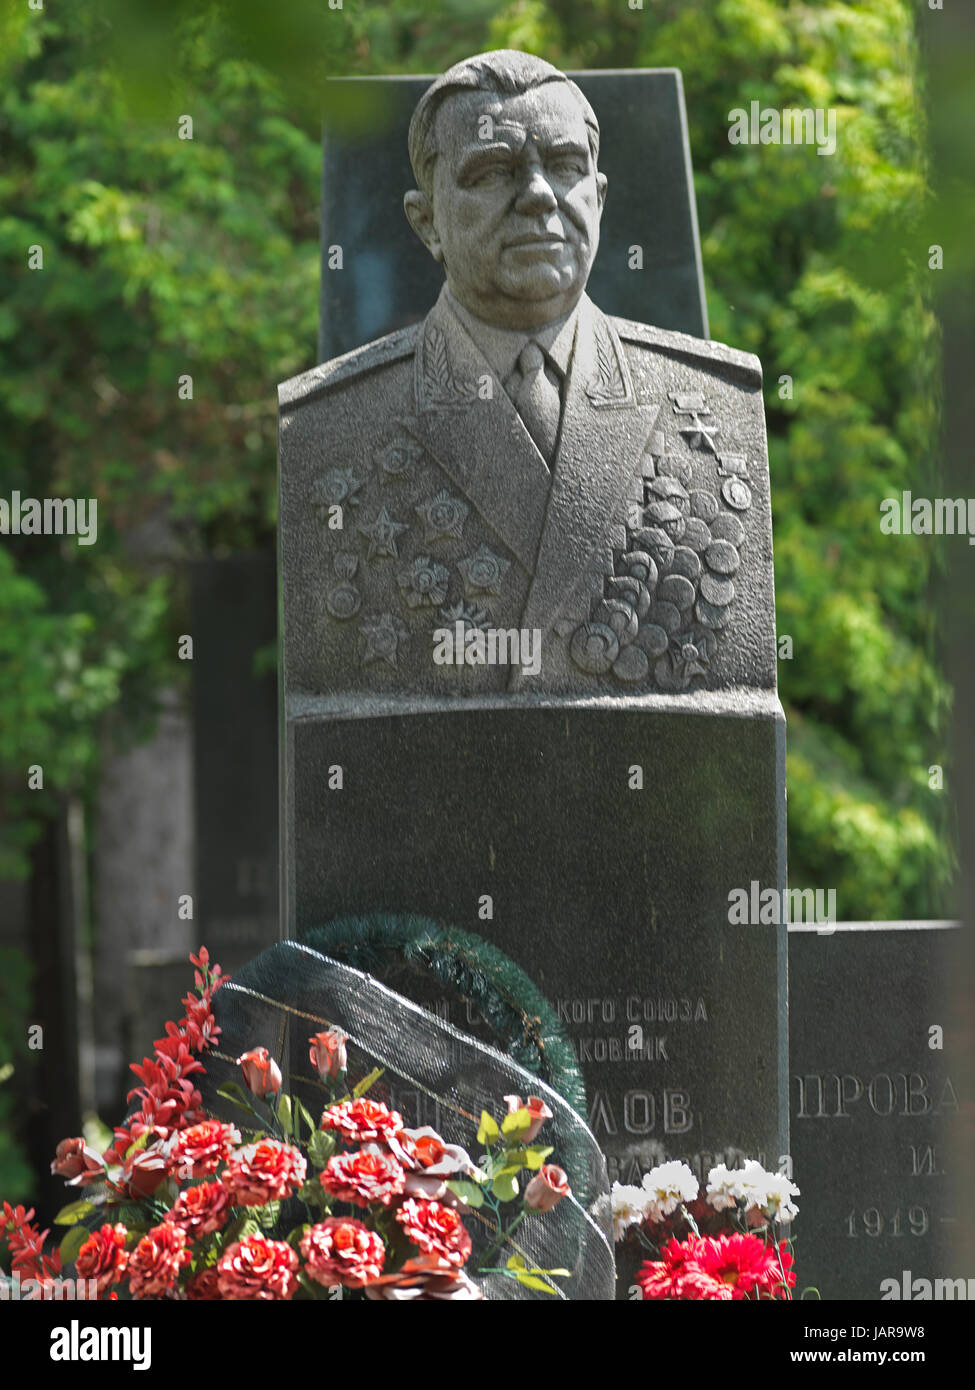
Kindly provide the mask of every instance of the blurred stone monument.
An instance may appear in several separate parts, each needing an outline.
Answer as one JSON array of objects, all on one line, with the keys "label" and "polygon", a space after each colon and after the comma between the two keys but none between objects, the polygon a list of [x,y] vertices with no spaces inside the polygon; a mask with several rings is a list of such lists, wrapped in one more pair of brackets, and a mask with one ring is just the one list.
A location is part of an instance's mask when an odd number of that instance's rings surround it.
[{"label": "blurred stone monument", "polygon": [[515,960],[546,994],[574,1041],[586,1084],[588,1119],[615,1177],[630,1182],[661,1158],[683,1157],[699,1172],[747,1154],[774,1168],[788,1149],[785,925],[729,922],[729,896],[755,885],[780,895],[785,887],[784,719],[777,696],[771,521],[760,363],[750,354],[707,340],[680,75],[665,71],[564,75],[535,59],[507,51],[467,61],[440,78],[332,84],[331,106],[379,110],[388,123],[364,137],[326,132],[323,238],[323,365],[280,386],[280,588],[282,604],[282,934],[291,937],[350,912],[416,913],[475,932]]}]

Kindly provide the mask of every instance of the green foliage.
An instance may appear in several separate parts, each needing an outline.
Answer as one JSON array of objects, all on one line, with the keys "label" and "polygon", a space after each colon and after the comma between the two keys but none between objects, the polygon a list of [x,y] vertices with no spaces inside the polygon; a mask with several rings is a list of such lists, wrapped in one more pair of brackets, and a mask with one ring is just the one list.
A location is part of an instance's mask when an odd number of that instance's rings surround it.
[{"label": "green foliage", "polygon": [[[20,1132],[24,1117],[23,1097],[29,1090],[19,1073],[28,1068],[32,1054],[26,1045],[31,993],[30,969],[21,952],[3,947],[0,951],[0,1194],[12,1203],[29,1198],[33,1187],[33,1174],[23,1155]],[[16,1083],[19,1094],[18,1101],[12,1088]]]}]

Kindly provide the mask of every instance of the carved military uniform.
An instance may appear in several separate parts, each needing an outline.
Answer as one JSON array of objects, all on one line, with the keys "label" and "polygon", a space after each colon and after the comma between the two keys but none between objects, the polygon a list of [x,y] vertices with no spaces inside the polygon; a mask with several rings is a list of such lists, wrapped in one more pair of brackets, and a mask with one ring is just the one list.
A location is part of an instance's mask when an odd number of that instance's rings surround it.
[{"label": "carved military uniform", "polygon": [[[739,629],[737,615],[770,611],[749,599],[772,588],[771,533],[760,366],[757,357],[714,343],[604,315],[583,295],[561,364],[542,345],[548,390],[559,414],[548,461],[539,434],[455,309],[446,288],[425,321],[309,371],[281,386],[281,506],[288,687],[319,697],[364,692],[460,696],[508,690],[603,695],[727,687],[775,683],[774,632]],[[540,631],[542,646],[538,675],[526,675],[519,665],[437,664],[435,633],[460,629]]]}]

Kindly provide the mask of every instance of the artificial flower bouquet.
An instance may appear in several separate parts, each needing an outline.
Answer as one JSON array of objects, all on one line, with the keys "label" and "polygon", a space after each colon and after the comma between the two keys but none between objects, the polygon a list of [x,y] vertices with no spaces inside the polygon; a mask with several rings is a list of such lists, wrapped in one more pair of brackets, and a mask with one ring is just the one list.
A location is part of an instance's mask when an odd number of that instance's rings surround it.
[{"label": "artificial flower bouquet", "polygon": [[[352,1296],[378,1300],[474,1300],[484,1297],[478,1276],[502,1275],[541,1293],[556,1294],[565,1269],[537,1269],[516,1253],[498,1267],[498,1255],[530,1211],[548,1212],[570,1192],[565,1171],[547,1161],[553,1150],[534,1141],[552,1113],[538,1097],[506,1096],[507,1114],[499,1121],[482,1112],[477,1139],[483,1150],[477,1165],[461,1146],[445,1142],[432,1127],[408,1128],[396,1111],[367,1095],[382,1073],[374,1071],[348,1091],[346,1035],[334,1027],[310,1037],[309,1065],[330,1097],[318,1121],[284,1086],[280,1069],[264,1047],[253,1048],[237,1059],[242,1079],[217,1092],[247,1115],[241,1127],[206,1114],[194,1080],[219,1033],[210,1004],[224,978],[203,947],[193,961],[196,991],[182,1000],[186,1013],[154,1046],[155,1056],[131,1067],[142,1083],[127,1099],[140,1102],[103,1154],[78,1137],[60,1143],[51,1169],[83,1193],[54,1219],[70,1228],[54,1253],[44,1253],[47,1235],[32,1224],[33,1212],[3,1204],[0,1241],[15,1277],[49,1286],[70,1265],[98,1299],[281,1300]],[[464,1217],[477,1219],[488,1234],[475,1269],[465,1269],[473,1245]]]},{"label": "artificial flower bouquet", "polygon": [[798,1210],[792,1199],[800,1190],[785,1176],[767,1173],[759,1163],[749,1159],[741,1169],[729,1170],[724,1164],[711,1169],[703,1195],[693,1172],[681,1161],[666,1162],[645,1175],[639,1187],[615,1183],[611,1193],[615,1242],[635,1242],[655,1258],[644,1261],[636,1275],[637,1297],[648,1300],[704,1301],[791,1299],[796,1280],[791,1255],[780,1229],[792,1221]]}]

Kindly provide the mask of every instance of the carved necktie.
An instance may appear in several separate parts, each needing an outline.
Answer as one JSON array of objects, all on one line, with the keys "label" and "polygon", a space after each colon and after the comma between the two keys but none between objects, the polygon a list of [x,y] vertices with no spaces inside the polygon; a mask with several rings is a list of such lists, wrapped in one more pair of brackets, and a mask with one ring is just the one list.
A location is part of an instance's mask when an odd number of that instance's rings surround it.
[{"label": "carved necktie", "polygon": [[553,461],[558,435],[561,410],[560,392],[547,372],[545,354],[537,342],[530,340],[520,352],[516,368],[509,380],[507,389],[527,429],[549,467]]}]

